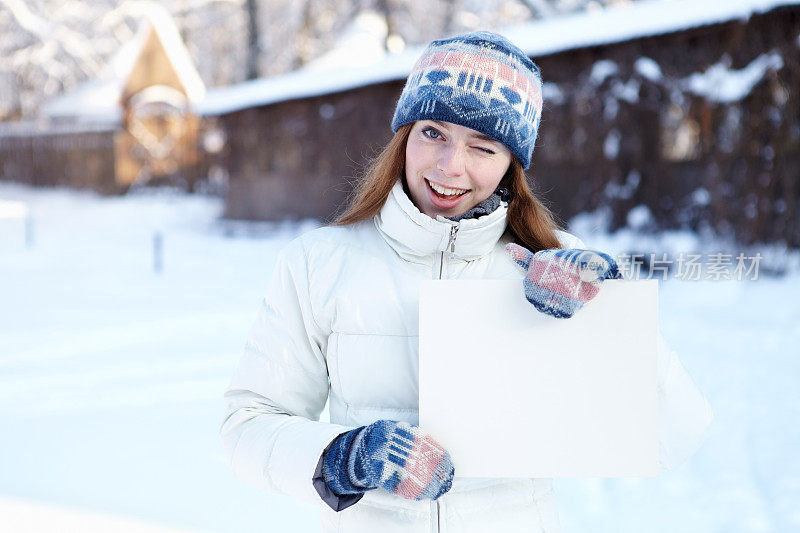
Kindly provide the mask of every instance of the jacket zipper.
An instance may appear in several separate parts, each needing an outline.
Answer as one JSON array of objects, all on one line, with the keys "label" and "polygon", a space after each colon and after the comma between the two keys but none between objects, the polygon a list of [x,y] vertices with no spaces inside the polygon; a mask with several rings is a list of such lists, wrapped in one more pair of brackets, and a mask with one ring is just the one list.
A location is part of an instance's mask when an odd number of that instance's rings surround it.
[{"label": "jacket zipper", "polygon": [[[432,518],[431,531],[434,533],[440,533],[440,503],[438,499],[431,502],[431,510]],[[451,259],[455,257],[455,242],[460,224],[451,226],[448,244],[447,246]],[[445,260],[445,252],[443,250],[440,257],[440,266],[438,279],[442,279],[443,271],[443,267]]]},{"label": "jacket zipper", "polygon": [[[451,259],[455,257],[455,242],[457,234],[460,224],[455,225],[451,226],[449,239],[447,247],[449,249],[450,257]],[[442,251],[441,254],[439,275],[439,279],[442,279],[444,260],[444,251]]]}]

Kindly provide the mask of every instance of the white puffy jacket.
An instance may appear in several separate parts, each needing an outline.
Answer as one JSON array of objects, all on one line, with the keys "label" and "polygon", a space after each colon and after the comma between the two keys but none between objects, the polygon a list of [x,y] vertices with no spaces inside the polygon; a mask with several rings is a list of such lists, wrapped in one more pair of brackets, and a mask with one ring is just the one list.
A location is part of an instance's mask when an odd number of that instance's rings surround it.
[{"label": "white puffy jacket", "polygon": [[[504,254],[507,205],[503,204],[491,214],[458,222],[423,215],[407,197],[398,181],[380,212],[373,219],[345,227],[323,227],[296,238],[281,252],[268,290],[225,398],[228,412],[220,430],[235,476],[269,491],[291,495],[321,506],[323,532],[473,532],[560,531],[551,479],[496,479],[456,478],[451,490],[436,501],[407,501],[379,489],[368,491],[359,502],[337,513],[324,504],[311,483],[321,453],[333,438],[345,431],[385,418],[418,424],[418,281],[430,278],[521,279],[521,270]],[[685,372],[675,353],[660,339],[658,356],[660,463],[666,469],[683,461],[699,446],[712,415],[708,403]],[[563,248],[585,247],[577,237],[560,231],[559,236]],[[318,419],[330,395],[330,424]]]}]

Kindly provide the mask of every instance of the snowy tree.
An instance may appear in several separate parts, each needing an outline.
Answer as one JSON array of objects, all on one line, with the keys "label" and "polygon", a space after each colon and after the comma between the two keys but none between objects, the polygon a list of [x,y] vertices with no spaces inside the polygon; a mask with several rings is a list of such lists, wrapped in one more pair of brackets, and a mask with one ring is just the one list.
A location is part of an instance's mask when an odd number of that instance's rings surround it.
[{"label": "snowy tree", "polygon": [[[119,49],[134,36],[150,3],[142,0],[95,0],[88,2],[73,0],[0,0],[0,119],[33,115],[42,101],[62,92],[69,91],[85,81],[103,76]],[[245,19],[242,9],[243,0],[174,0],[162,3],[169,9],[178,24],[204,79],[212,84],[224,84],[242,79],[243,48],[239,40]]]}]

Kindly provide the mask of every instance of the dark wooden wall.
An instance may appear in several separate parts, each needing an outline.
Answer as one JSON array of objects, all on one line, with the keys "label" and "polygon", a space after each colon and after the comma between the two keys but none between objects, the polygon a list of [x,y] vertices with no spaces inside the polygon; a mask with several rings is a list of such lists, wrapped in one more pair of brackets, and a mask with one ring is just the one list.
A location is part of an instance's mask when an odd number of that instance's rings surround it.
[{"label": "dark wooden wall", "polygon": [[351,185],[369,160],[392,136],[389,126],[394,109],[394,103],[402,87],[402,82],[392,82],[319,97],[292,101],[259,108],[251,108],[219,118],[228,139],[226,155],[230,178],[226,215],[231,218],[262,219],[301,218],[305,217],[330,218],[351,189]]},{"label": "dark wooden wall", "polygon": [[[800,19],[800,10],[795,6],[752,17],[748,22],[734,22],[607,46],[573,51],[538,59],[544,78],[564,94],[562,102],[547,104],[532,173],[564,218],[607,205],[613,214],[612,229],[623,225],[630,208],[646,204],[660,227],[699,229],[705,225],[745,243],[783,240],[795,247],[800,247]],[[721,62],[729,62],[729,69],[742,70],[764,54],[778,54],[784,67],[769,71],[744,100],[727,103],[710,102],[688,90],[686,78]],[[620,71],[594,87],[588,75],[598,60],[612,60]],[[664,78],[652,82],[633,67],[641,56],[653,59],[661,69]],[[676,155],[674,140],[679,127],[693,129],[696,143]],[[604,152],[604,143],[616,131],[620,140],[618,155],[609,159]],[[637,87],[638,98],[632,103],[618,96],[624,86]]]},{"label": "dark wooden wall", "polygon": [[115,168],[114,155],[114,130],[91,130],[75,128],[48,128],[41,131],[35,127],[16,127],[0,131],[0,180],[15,181],[37,186],[68,186],[80,188],[89,188],[106,193],[118,192],[114,177]]}]

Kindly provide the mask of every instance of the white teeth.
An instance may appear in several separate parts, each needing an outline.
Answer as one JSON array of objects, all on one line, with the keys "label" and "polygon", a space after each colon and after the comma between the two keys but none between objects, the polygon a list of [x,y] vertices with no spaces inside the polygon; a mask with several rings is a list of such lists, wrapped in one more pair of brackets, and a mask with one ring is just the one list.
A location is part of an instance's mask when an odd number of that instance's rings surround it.
[{"label": "white teeth", "polygon": [[467,191],[467,189],[456,189],[446,188],[432,182],[428,181],[432,189],[441,194],[446,195],[459,195]]}]

